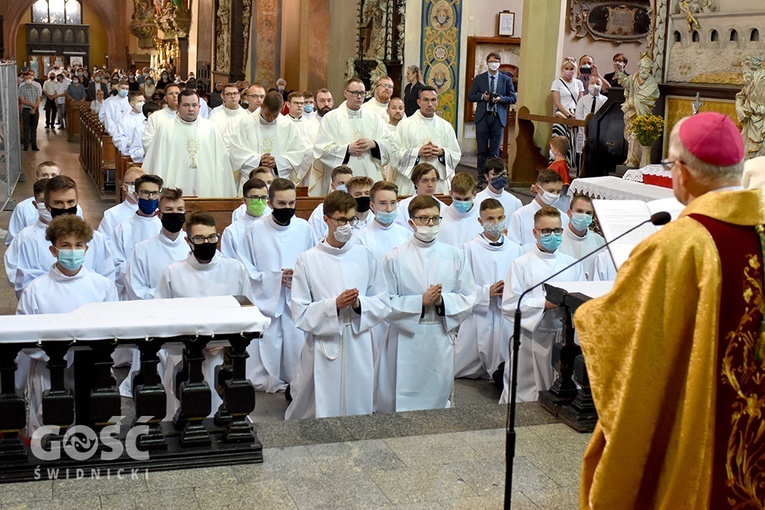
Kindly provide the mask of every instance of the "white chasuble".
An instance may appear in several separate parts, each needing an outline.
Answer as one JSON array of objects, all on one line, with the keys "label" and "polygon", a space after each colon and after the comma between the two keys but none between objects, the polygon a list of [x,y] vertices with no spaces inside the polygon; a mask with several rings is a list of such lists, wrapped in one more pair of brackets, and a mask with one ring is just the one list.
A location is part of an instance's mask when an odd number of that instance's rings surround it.
[{"label": "white chasuble", "polygon": [[[389,252],[382,262],[391,302],[391,313],[387,319],[390,329],[380,359],[377,404],[379,412],[387,412],[442,408],[449,407],[454,379],[454,336],[456,329],[471,312],[475,298],[475,291],[472,273],[462,250],[437,241],[426,243],[415,238]],[[442,284],[443,311],[439,313],[434,305],[423,306],[422,298],[429,286]]]},{"label": "white chasuble", "polygon": [[[424,117],[419,109],[415,114],[400,121],[396,131],[395,140],[396,152],[391,158],[391,167],[404,178],[398,182],[409,183],[406,189],[399,189],[399,195],[407,195],[415,193],[414,187],[410,180],[414,166],[419,163],[430,163],[437,169],[439,179],[435,194],[448,194],[450,189],[450,183],[462,154],[453,126],[448,122],[437,115],[430,118]],[[444,149],[444,156],[425,158],[417,156],[420,148],[430,142]]]},{"label": "white chasuble", "polygon": [[[539,391],[548,390],[553,382],[553,371],[551,360],[553,344],[562,332],[564,316],[564,311],[560,308],[545,309],[546,298],[542,285],[525,296],[520,307],[522,315],[521,334],[522,335],[518,361],[518,375],[517,400],[523,402],[537,401]],[[518,299],[522,293],[576,260],[558,251],[552,253],[544,252],[535,246],[531,251],[513,260],[506,275],[502,303],[503,313],[513,326]],[[585,279],[582,267],[579,263],[556,277],[556,281],[581,281]],[[509,381],[512,363],[508,359],[505,366],[504,389],[499,403],[507,403],[510,395]]]},{"label": "white chasuble", "polygon": [[197,196],[201,198],[220,197],[232,197],[237,196],[233,172],[222,136],[215,123],[207,119],[199,118],[192,122],[186,122],[178,116],[174,120],[163,123],[157,130],[156,139],[147,150],[143,164],[145,173],[158,175],[164,179],[164,188],[181,188],[185,196]]},{"label": "white chasuble", "polygon": [[149,149],[156,139],[155,137],[159,126],[166,122],[173,120],[177,115],[177,111],[169,109],[166,105],[164,108],[151,114],[147,119],[146,125],[141,139],[143,145],[144,155],[148,153]]},{"label": "white chasuble", "polygon": [[[326,192],[330,187],[332,169],[340,165],[345,164],[352,168],[354,176],[368,176],[375,182],[383,179],[382,168],[388,164],[391,144],[390,133],[384,121],[375,113],[364,109],[350,110],[344,101],[338,108],[327,113],[323,118],[314,147],[314,158],[320,160],[324,166],[323,174],[312,175],[310,187],[318,186]],[[360,156],[350,154],[348,146],[356,140],[364,138],[375,140],[380,157],[373,156],[374,149],[366,151]]]},{"label": "white chasuble", "polygon": [[[386,318],[390,311],[387,287],[380,265],[368,249],[358,244],[353,239],[339,249],[323,242],[300,256],[296,264],[292,288],[292,315],[297,327],[306,332],[306,341],[302,351],[300,372],[291,385],[293,400],[285,414],[285,419],[315,418],[369,413],[373,412],[374,366],[370,329]],[[360,313],[348,306],[338,311],[335,300],[344,290],[356,288],[359,292]]]}]

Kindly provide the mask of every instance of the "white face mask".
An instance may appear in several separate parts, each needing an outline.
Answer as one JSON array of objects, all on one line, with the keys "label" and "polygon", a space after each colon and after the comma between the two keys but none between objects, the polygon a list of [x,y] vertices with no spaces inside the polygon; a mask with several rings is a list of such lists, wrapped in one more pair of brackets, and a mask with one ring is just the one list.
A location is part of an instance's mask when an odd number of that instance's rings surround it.
[{"label": "white face mask", "polygon": [[589,91],[591,95],[596,96],[601,93],[601,87],[597,85],[593,85],[589,86]]},{"label": "white face mask", "polygon": [[505,228],[505,220],[496,223],[492,223],[488,222],[484,223],[483,227],[485,232],[488,236],[496,238],[496,237],[500,236]]},{"label": "white face mask", "polygon": [[44,203],[36,203],[37,208],[40,218],[45,221],[48,222],[52,221],[52,217],[51,212],[47,210]]},{"label": "white face mask", "polygon": [[559,195],[547,191],[543,191],[539,195],[540,199],[544,204],[552,206],[559,198]]},{"label": "white face mask", "polygon": [[553,161],[555,160],[555,156],[552,150],[553,149],[550,149],[548,155],[549,153],[549,161]]},{"label": "white face mask", "polygon": [[499,68],[500,67],[500,63],[496,62],[490,62],[489,64],[488,62],[488,67],[492,72],[496,72]]},{"label": "white face mask", "polygon": [[350,224],[338,226],[334,233],[335,240],[341,243],[346,243],[352,238],[353,234],[353,230]]},{"label": "white face mask", "polygon": [[141,101],[141,102],[136,103],[134,107],[134,111],[137,113],[142,113],[142,110],[145,103],[145,101]]},{"label": "white face mask", "polygon": [[437,237],[440,229],[440,225],[433,225],[431,226],[416,226],[416,231],[414,232],[414,236],[421,241],[428,243],[434,241]]}]

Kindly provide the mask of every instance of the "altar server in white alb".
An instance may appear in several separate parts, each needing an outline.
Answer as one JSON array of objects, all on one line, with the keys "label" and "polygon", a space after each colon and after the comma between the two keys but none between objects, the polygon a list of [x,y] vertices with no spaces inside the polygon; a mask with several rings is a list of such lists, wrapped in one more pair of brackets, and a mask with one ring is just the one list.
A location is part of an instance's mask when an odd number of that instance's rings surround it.
[{"label": "altar server in white alb", "polygon": [[144,153],[148,154],[150,148],[156,139],[155,136],[160,125],[174,119],[177,115],[179,104],[180,87],[174,83],[170,83],[165,88],[164,102],[166,102],[166,106],[156,113],[151,115],[147,118],[147,123],[142,138]]},{"label": "altar server in white alb", "polygon": [[503,206],[505,212],[505,216],[509,219],[514,212],[523,206],[522,202],[512,194],[506,191],[505,188],[508,182],[508,175],[505,163],[499,158],[491,158],[487,159],[482,170],[487,186],[475,196],[475,204],[479,207],[483,200],[491,198],[498,200]]},{"label": "altar server in white alb", "polygon": [[252,169],[261,166],[271,168],[276,176],[290,178],[299,172],[306,153],[306,145],[297,126],[280,114],[283,104],[282,96],[278,92],[272,91],[267,94],[260,109],[239,119],[230,129],[230,153],[232,166],[242,171],[241,183],[247,180],[247,176]]},{"label": "altar server in white alb", "polygon": [[186,241],[186,235],[183,229],[186,213],[182,190],[175,188],[164,188],[160,194],[158,216],[161,222],[161,229],[158,234],[136,244],[127,265],[125,275],[125,287],[127,298],[131,300],[139,300],[152,299],[161,276],[165,269],[172,263],[184,260],[189,256],[189,246]]},{"label": "altar server in white alb", "polygon": [[[17,266],[14,281],[14,289],[17,296],[36,278],[46,274],[55,261],[55,256],[51,253],[50,244],[45,237],[46,225],[42,222],[38,222],[21,231],[14,242],[18,242],[18,249]],[[43,193],[45,208],[51,219],[68,214],[75,215],[78,208],[78,193],[76,183],[68,176],[60,175],[51,179],[47,182]],[[84,266],[113,281],[115,272],[114,261],[107,240],[99,232],[94,232],[92,238],[88,243],[88,248],[86,252]],[[41,217],[46,214],[42,212]]]},{"label": "altar server in white alb", "polygon": [[230,224],[223,232],[221,236],[221,253],[226,256],[232,258],[238,258],[240,246],[245,233],[250,226],[256,221],[270,214],[271,210],[268,204],[268,186],[262,180],[255,178],[251,178],[243,184],[243,196],[242,200],[246,208],[245,214],[236,221]]},{"label": "altar server in white alb", "polygon": [[[403,182],[412,176],[413,168],[420,163],[430,163],[437,170],[438,178],[435,194],[445,194],[449,192],[449,185],[462,155],[453,125],[437,115],[438,95],[437,90],[429,85],[420,89],[418,103],[421,108],[411,116],[405,118],[398,125],[395,137],[396,150],[390,165],[405,178]],[[415,193],[411,186],[399,191],[405,195]]]},{"label": "altar server in white alb", "polygon": [[306,105],[306,101],[302,92],[295,91],[290,93],[287,98],[288,113],[283,117],[292,122],[299,130],[305,144],[305,151],[302,163],[294,175],[289,178],[297,184],[308,184],[308,175],[314,161],[313,152],[313,148],[319,129],[319,123],[315,116],[309,116],[303,113]]},{"label": "altar server in white alb", "polygon": [[[188,216],[186,222],[187,242],[191,249],[186,259],[172,264],[166,268],[161,277],[154,295],[155,299],[240,295],[245,296],[252,301],[251,290],[247,272],[241,262],[224,256],[217,251],[216,247],[219,237],[213,216],[207,212],[197,211]],[[182,361],[181,349],[171,348],[160,351],[160,371],[167,394],[168,417],[172,418],[178,407],[178,401],[175,395],[173,380],[173,367]],[[215,368],[223,362],[223,347],[208,348],[204,350],[205,359],[202,365],[204,380],[211,389],[211,410],[209,416],[214,416],[222,402],[215,383]]]},{"label": "altar server in white alb", "polygon": [[[535,193],[535,198],[528,204],[515,211],[510,217],[508,228],[508,237],[514,242],[529,250],[538,242],[534,233],[535,227],[534,215],[545,206],[551,206],[555,207],[562,202],[561,195],[563,184],[563,179],[557,172],[547,169],[538,171],[536,182],[531,186],[531,191]],[[566,227],[569,220],[565,212],[558,209],[561,213],[562,226]]]},{"label": "altar server in white alb", "polygon": [[509,340],[513,331],[510,323],[503,315],[501,304],[505,277],[511,262],[523,254],[522,248],[508,239],[505,235],[506,216],[502,205],[497,199],[485,199],[480,206],[480,223],[484,231],[477,235],[462,247],[473,274],[476,288],[476,299],[472,314],[460,326],[456,347],[455,378],[490,378],[507,357]]},{"label": "altar server in white alb", "polygon": [[221,92],[223,103],[220,108],[215,108],[209,119],[217,125],[222,135],[227,148],[230,149],[231,127],[236,125],[237,121],[248,114],[246,109],[239,105],[240,93],[236,84],[230,83],[224,86]]},{"label": "altar server in white alb", "polygon": [[[342,191],[347,192],[347,183],[353,176],[353,172],[351,168],[346,165],[341,165],[332,169],[331,176],[331,182],[330,191]],[[319,203],[309,217],[308,222],[313,230],[317,240],[323,239],[326,235],[328,231],[328,227],[324,219],[323,203]]]},{"label": "altar server in white alb", "polygon": [[[536,402],[539,392],[548,390],[553,382],[553,369],[551,364],[552,348],[563,327],[564,311],[545,299],[545,289],[541,286],[525,296],[521,303],[522,320],[521,331],[522,335],[518,361],[518,375],[517,400],[523,402]],[[536,243],[532,250],[512,262],[506,276],[502,301],[502,311],[512,325],[519,297],[522,293],[576,260],[560,252],[563,230],[560,211],[556,207],[545,206],[535,213],[533,233]],[[556,277],[556,281],[581,281],[585,279],[581,264],[577,264]],[[499,403],[507,403],[510,395],[509,383],[512,363],[508,359],[505,365],[504,389]]]},{"label": "altar server in white alb", "polygon": [[[352,168],[354,176],[368,176],[375,182],[383,179],[382,169],[389,162],[392,139],[384,120],[374,112],[361,108],[365,95],[365,85],[359,78],[353,78],[346,82],[344,94],[346,100],[336,109],[324,114],[314,148],[314,158],[320,160],[327,168],[334,168],[340,165],[347,165]],[[329,176],[325,171],[323,189],[329,189]]]},{"label": "altar server in white alb", "polygon": [[[248,180],[257,179],[266,184],[266,191],[271,184],[275,177],[273,171],[268,167],[258,167],[249,172]],[[247,213],[248,207],[247,203],[243,203],[232,212],[231,224],[233,224],[244,217]],[[266,215],[271,213],[270,209],[267,205],[263,214]],[[244,184],[242,184],[242,189],[244,189]],[[265,195],[258,195],[261,197]]]},{"label": "altar server in white alb", "polygon": [[469,266],[462,250],[437,241],[440,219],[438,204],[433,197],[419,196],[409,204],[410,222],[414,230],[414,238],[391,251],[382,262],[391,302],[391,313],[387,320],[390,328],[380,359],[377,402],[377,411],[384,412],[445,408],[451,404],[454,379],[454,348],[456,329],[471,313],[475,297],[474,280]]},{"label": "altar server in white alb", "polygon": [[403,199],[399,205],[396,221],[403,226],[412,230],[409,220],[408,205],[418,196],[429,196],[435,199],[439,205],[441,212],[448,206],[434,196],[436,191],[438,180],[437,170],[429,163],[420,163],[413,169],[411,178],[416,194]]},{"label": "altar server in white alb", "polygon": [[453,177],[451,185],[452,204],[441,209],[442,220],[439,235],[439,241],[458,248],[483,231],[480,221],[479,209],[475,204],[475,182],[472,176],[465,172],[460,172]]},{"label": "altar server in white alb", "polygon": [[297,374],[300,364],[300,353],[305,341],[305,334],[296,327],[291,316],[291,290],[294,270],[298,257],[304,252],[314,247],[316,243],[312,230],[305,220],[295,217],[296,190],[294,183],[286,179],[276,178],[268,190],[268,201],[273,213],[263,219],[252,222],[244,234],[237,255],[249,273],[254,303],[262,313],[270,319],[271,323],[259,341],[250,343],[248,347],[247,377],[258,391],[274,392],[284,390]]},{"label": "altar server in white alb", "polygon": [[[605,239],[599,234],[589,229],[593,219],[594,211],[591,198],[585,195],[576,195],[572,198],[568,212],[569,224],[564,230],[560,251],[576,259],[581,258],[600,247],[605,246]],[[598,254],[594,254],[581,262],[587,280],[592,281],[596,279]],[[609,252],[604,250],[607,255]]]},{"label": "altar server in white alb", "polygon": [[139,92],[131,92],[128,98],[130,110],[117,120],[115,127],[115,132],[112,136],[112,141],[116,148],[123,154],[128,154],[128,148],[134,132],[138,125],[142,124],[145,120],[143,112],[143,107],[145,103],[144,96]]},{"label": "altar server in white alb", "polygon": [[106,132],[113,136],[117,132],[116,128],[118,123],[122,116],[130,112],[131,108],[128,97],[129,91],[129,86],[127,82],[122,82],[117,85],[118,94],[105,99],[99,113],[99,120],[103,125]]},{"label": "altar server in white alb", "polygon": [[348,193],[335,191],[329,194],[324,201],[325,220],[330,228],[326,238],[318,245],[300,256],[295,267],[292,290],[292,311],[295,324],[308,334],[302,351],[300,372],[291,385],[292,401],[285,414],[285,419],[314,418],[371,413],[373,409],[374,385],[374,360],[370,330],[386,318],[390,311],[387,289],[380,265],[369,250],[355,242],[351,225],[356,222],[355,200]]},{"label": "altar server in white alb", "polygon": [[132,166],[127,169],[123,178],[121,185],[125,198],[122,202],[106,210],[97,230],[111,242],[114,234],[114,229],[123,222],[128,220],[133,217],[138,209],[137,197],[135,191],[135,180],[145,174],[139,166]]},{"label": "altar server in white alb", "polygon": [[[42,200],[37,200],[34,195],[17,203],[12,212],[8,228],[5,239],[6,246],[10,245],[12,240],[24,228],[35,223],[38,219],[39,215],[38,206],[44,207]],[[35,176],[36,180],[45,179],[49,179],[61,174],[61,169],[57,163],[53,161],[45,161],[36,167]],[[82,216],[81,209],[78,208],[78,216]]]},{"label": "altar server in white alb", "polygon": [[155,175],[143,175],[135,180],[135,187],[138,198],[138,208],[135,214],[115,227],[112,239],[112,251],[116,269],[115,282],[122,298],[126,298],[125,291],[125,273],[135,245],[159,233],[162,227],[161,222],[157,215],[160,195],[163,183],[162,179]]},{"label": "altar server in white alb", "polygon": [[374,183],[369,177],[363,176],[356,176],[348,180],[346,184],[348,193],[356,200],[356,216],[358,221],[353,227],[354,234],[358,233],[367,226],[374,221],[374,214],[370,212],[371,205],[370,190]]},{"label": "altar server in white alb", "polygon": [[[236,190],[233,172],[223,138],[216,124],[208,119],[199,116],[199,98],[196,92],[191,90],[184,90],[179,97],[178,115],[171,121],[165,122],[158,127],[155,140],[147,150],[143,166],[146,173],[160,175],[168,187],[179,187],[190,195],[203,198],[214,197],[236,197]],[[153,118],[161,113],[156,113]]]},{"label": "altar server in white alb", "polygon": [[[22,315],[68,313],[87,303],[113,301],[117,301],[117,291],[113,282],[83,266],[93,232],[86,222],[73,214],[56,217],[46,228],[46,237],[49,241],[49,249],[55,260],[46,274],[39,277],[24,290],[19,301],[16,313]],[[29,403],[29,436],[42,425],[42,393],[50,388],[50,373],[46,366],[47,356],[41,349],[31,349],[20,353],[17,358],[16,387],[18,392],[24,392],[24,387],[31,383],[31,389]]]},{"label": "altar server in white alb", "polygon": [[144,120],[136,126],[130,139],[127,145],[126,154],[129,155],[133,162],[142,163],[145,157],[145,152],[143,142],[143,136],[148,124],[148,120],[153,114],[161,109],[159,104],[153,101],[149,101],[143,105],[142,112]]},{"label": "altar server in white alb", "polygon": [[[44,204],[44,189],[49,179],[44,178],[36,180],[33,186],[33,190],[32,203],[38,215],[36,221],[32,224],[44,230],[50,222],[51,217]],[[22,244],[23,236],[17,235],[7,248],[3,257],[7,279],[11,286],[14,285],[18,263],[20,245]],[[36,228],[25,227],[22,231],[27,235],[31,233],[35,232]]]}]

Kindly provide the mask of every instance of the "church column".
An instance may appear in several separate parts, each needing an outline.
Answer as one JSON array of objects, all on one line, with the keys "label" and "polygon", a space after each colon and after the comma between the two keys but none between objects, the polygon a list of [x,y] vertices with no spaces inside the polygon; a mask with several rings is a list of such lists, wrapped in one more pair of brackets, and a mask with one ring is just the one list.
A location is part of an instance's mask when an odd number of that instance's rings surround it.
[{"label": "church column", "polygon": [[[524,0],[524,15],[522,21],[522,39],[519,65],[520,71],[518,88],[521,92],[519,96],[521,102],[518,106],[527,106],[532,114],[551,115],[553,103],[550,92],[550,85],[558,75],[558,67],[562,56],[563,36],[566,20],[566,2],[559,0]],[[550,131],[550,124],[537,123],[534,138],[536,145],[540,147],[547,147]]]}]

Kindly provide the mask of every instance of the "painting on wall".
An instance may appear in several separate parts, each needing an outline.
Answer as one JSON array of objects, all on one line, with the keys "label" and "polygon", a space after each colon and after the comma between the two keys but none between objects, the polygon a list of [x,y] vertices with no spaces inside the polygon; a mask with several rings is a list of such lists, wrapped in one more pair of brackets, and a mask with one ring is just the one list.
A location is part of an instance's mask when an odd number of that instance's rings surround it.
[{"label": "painting on wall", "polygon": [[585,37],[589,35],[593,40],[605,40],[619,43],[631,41],[640,41],[646,37],[650,29],[651,18],[650,13],[651,5],[650,0],[629,0],[625,1],[611,0],[569,0],[569,22],[577,37]]},{"label": "painting on wall", "polygon": [[438,114],[453,125],[456,130],[458,105],[460,32],[462,5],[462,0],[423,0],[422,28],[423,40],[421,54],[422,70],[426,84],[435,87],[439,94]]}]

